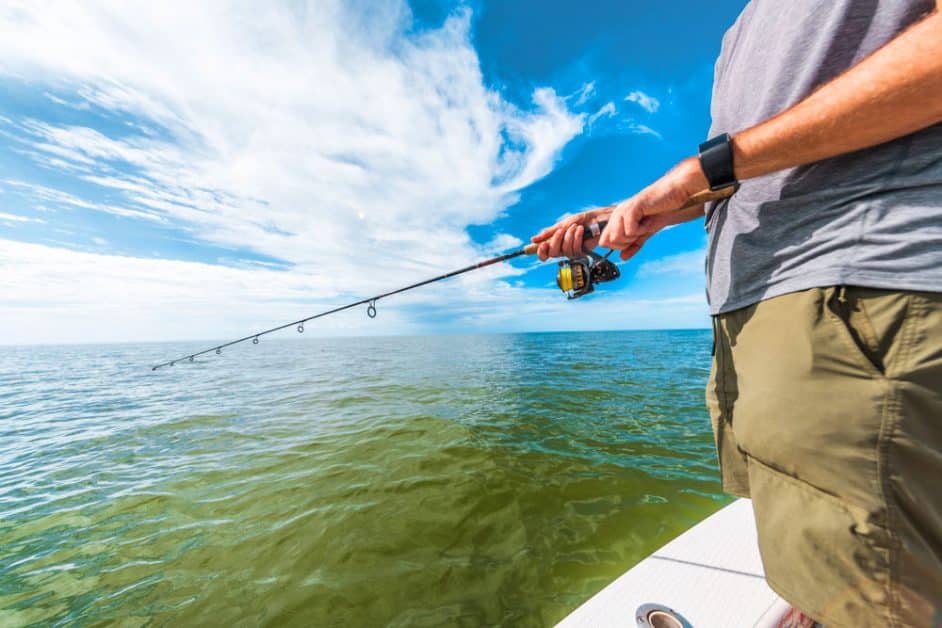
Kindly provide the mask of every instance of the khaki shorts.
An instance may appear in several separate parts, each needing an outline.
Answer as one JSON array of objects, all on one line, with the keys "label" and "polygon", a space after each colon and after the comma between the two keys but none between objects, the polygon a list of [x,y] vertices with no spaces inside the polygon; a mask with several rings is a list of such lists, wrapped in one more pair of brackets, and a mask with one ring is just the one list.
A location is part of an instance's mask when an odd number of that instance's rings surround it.
[{"label": "khaki shorts", "polygon": [[769,585],[789,602],[828,627],[942,626],[942,294],[898,292],[851,287],[830,287],[784,295],[715,318],[715,355],[707,393],[725,491],[753,499],[761,553]]}]

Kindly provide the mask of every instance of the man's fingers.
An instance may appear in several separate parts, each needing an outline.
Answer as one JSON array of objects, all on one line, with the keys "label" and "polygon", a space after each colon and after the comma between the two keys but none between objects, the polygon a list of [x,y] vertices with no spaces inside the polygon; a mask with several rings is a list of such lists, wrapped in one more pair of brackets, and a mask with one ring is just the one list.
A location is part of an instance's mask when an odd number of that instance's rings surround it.
[{"label": "man's fingers", "polygon": [[583,256],[584,248],[582,244],[582,240],[585,230],[582,225],[572,225],[568,229],[564,238],[563,245],[561,250],[562,254],[570,258]]},{"label": "man's fingers", "polygon": [[636,234],[636,225],[633,214],[630,210],[623,212],[621,217],[622,229],[622,236],[625,241],[624,244],[629,244],[628,240],[633,238]]},{"label": "man's fingers", "polygon": [[639,234],[637,223],[643,217],[633,198],[619,205],[613,213],[609,222],[602,234],[600,242],[601,246],[616,249],[622,249],[629,245]]},{"label": "man's fingers", "polygon": [[580,224],[583,219],[582,214],[578,214],[567,217],[553,225],[543,229],[535,235],[531,237],[531,241],[536,243],[548,240],[559,230],[565,230],[576,224]]},{"label": "man's fingers", "polygon": [[574,226],[569,226],[565,231],[562,243],[561,249],[561,253],[566,256],[571,257],[571,253],[573,242],[574,233],[575,229]]},{"label": "man's fingers", "polygon": [[573,225],[578,218],[572,216],[558,222],[555,224],[545,228],[530,239],[534,242],[540,242],[549,240],[553,236],[560,230],[565,231],[572,223]]},{"label": "man's fingers", "polygon": [[607,248],[617,248],[612,245],[613,237],[609,230],[614,231],[614,228],[610,222],[609,224],[603,231],[599,239],[599,246]]},{"label": "man's fingers", "polygon": [[582,242],[586,228],[579,224],[572,224],[567,227],[555,227],[544,230],[532,238],[533,242],[540,245],[537,249],[537,256],[541,261],[545,261],[551,257],[565,256],[570,257],[582,256],[584,248]]},{"label": "man's fingers", "polygon": [[561,248],[565,234],[565,230],[559,228],[549,240],[549,257],[559,257],[561,254]]},{"label": "man's fingers", "polygon": [[653,234],[646,234],[637,239],[620,252],[620,257],[622,261],[626,261],[635,255],[641,249],[644,244]]},{"label": "man's fingers", "polygon": [[533,243],[537,243],[545,241],[547,239],[557,230],[558,226],[555,225],[550,227],[545,228],[534,236],[532,236],[531,240]]},{"label": "man's fingers", "polygon": [[549,227],[545,228],[531,238],[532,243],[536,243],[543,242],[553,235],[558,227],[556,225]]},{"label": "man's fingers", "polygon": [[583,240],[585,232],[585,228],[581,225],[577,225],[574,230],[572,251],[568,255],[571,257],[575,257],[582,256],[584,252]]},{"label": "man's fingers", "polygon": [[613,215],[613,219],[611,219],[601,233],[599,240],[599,246],[610,248],[614,248],[611,243],[614,237],[614,233],[617,229],[617,222],[614,218],[614,213]]}]

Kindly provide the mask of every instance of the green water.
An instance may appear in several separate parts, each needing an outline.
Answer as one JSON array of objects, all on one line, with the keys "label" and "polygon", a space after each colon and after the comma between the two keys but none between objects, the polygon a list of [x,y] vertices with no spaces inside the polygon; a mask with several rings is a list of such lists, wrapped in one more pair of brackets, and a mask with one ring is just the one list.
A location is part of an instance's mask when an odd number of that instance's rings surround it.
[{"label": "green water", "polygon": [[726,502],[719,490],[709,422],[701,400],[709,366],[710,332],[681,331],[398,338],[267,340],[197,362],[152,372],[146,366],[201,347],[196,345],[0,347],[0,625],[50,625],[549,626],[649,553]]}]

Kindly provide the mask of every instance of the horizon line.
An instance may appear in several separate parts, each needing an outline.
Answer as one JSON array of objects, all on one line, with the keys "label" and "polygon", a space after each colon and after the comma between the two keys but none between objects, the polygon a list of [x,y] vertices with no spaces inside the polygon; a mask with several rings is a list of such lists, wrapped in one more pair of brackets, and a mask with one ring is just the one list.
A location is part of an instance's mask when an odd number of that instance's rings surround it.
[{"label": "horizon line", "polygon": [[[485,336],[548,334],[581,334],[614,333],[664,332],[679,331],[710,331],[711,327],[672,327],[670,328],[636,328],[577,330],[543,330],[465,333],[457,332],[439,332],[388,334],[364,334],[354,335],[342,334],[328,335],[310,334],[303,337],[286,335],[282,337],[275,336],[268,340],[297,341],[340,338],[347,339],[376,338],[405,338]],[[12,344],[0,343],[0,348],[55,347],[132,345],[163,345],[193,343],[217,343],[226,339],[199,338],[195,339],[124,341],[82,342],[29,342]]]}]

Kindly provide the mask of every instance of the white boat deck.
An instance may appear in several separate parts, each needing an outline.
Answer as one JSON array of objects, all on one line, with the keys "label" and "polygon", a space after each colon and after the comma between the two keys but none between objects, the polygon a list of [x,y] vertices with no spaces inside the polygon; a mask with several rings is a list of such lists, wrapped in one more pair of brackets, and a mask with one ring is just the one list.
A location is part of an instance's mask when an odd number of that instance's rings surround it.
[{"label": "white boat deck", "polygon": [[759,554],[751,501],[740,499],[706,519],[667,544],[606,587],[558,624],[558,628],[637,628],[635,612],[642,604],[660,604],[675,610],[695,628],[764,628],[772,625],[788,607],[767,585]]}]

